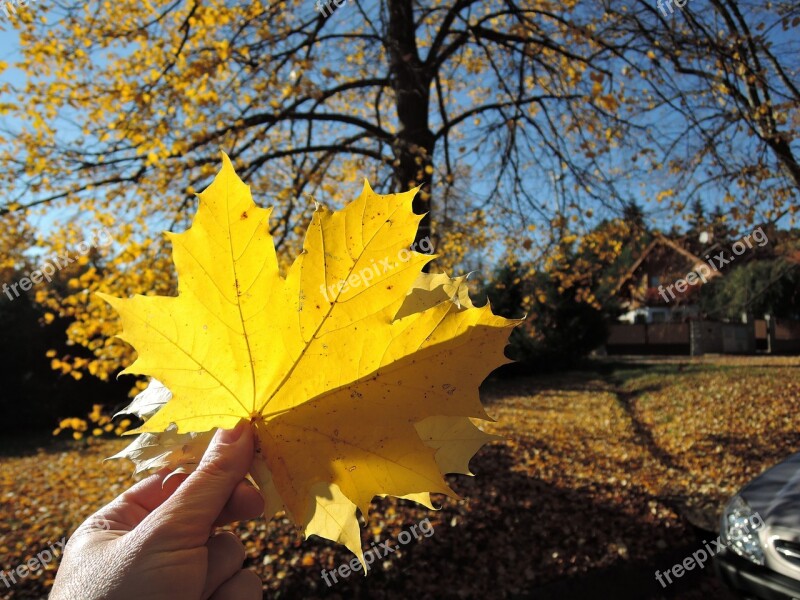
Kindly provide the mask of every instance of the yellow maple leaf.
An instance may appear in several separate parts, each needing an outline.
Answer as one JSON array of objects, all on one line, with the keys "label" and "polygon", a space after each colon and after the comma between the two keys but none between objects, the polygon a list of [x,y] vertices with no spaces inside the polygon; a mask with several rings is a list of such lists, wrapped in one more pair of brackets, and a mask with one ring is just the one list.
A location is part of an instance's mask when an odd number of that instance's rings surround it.
[{"label": "yellow maple leaf", "polygon": [[271,210],[257,207],[225,155],[222,168],[211,186],[199,195],[199,207],[191,227],[182,234],[168,234],[179,279],[177,297],[137,296],[126,300],[102,295],[119,313],[124,328],[120,337],[134,346],[139,356],[124,373],[146,374],[162,382],[172,396],[134,433],[167,434],[170,443],[163,453],[151,447],[158,439],[147,438],[147,457],[158,456],[158,464],[176,464],[171,448],[180,448],[180,435],[233,427],[242,419],[249,420],[256,433],[257,449],[250,474],[265,497],[267,519],[282,509],[309,535],[315,534],[344,544],[363,561],[357,508],[365,515],[374,496],[406,497],[431,507],[429,493],[454,494],[444,479],[443,472],[469,473],[468,461],[492,436],[481,431],[472,420],[489,419],[480,402],[477,387],[489,372],[507,361],[503,354],[510,328],[519,323],[494,315],[489,306],[475,307],[469,299],[465,279],[421,273],[423,265],[434,257],[409,250],[421,217],[411,211],[415,192],[379,196],[366,183],[359,197],[339,212],[317,205],[301,252],[284,276],[280,272],[268,221]]}]

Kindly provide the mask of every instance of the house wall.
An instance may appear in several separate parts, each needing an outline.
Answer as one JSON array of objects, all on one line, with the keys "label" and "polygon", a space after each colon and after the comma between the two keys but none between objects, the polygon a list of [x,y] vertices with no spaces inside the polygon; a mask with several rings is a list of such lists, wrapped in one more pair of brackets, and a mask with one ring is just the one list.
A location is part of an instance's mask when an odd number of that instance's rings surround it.
[{"label": "house wall", "polygon": [[684,321],[689,318],[696,317],[699,313],[699,308],[695,305],[679,305],[672,307],[640,307],[629,311],[618,317],[618,321],[622,323],[639,324],[643,323],[652,324],[674,323]]},{"label": "house wall", "polygon": [[754,321],[756,350],[758,351],[765,352],[769,351],[768,328],[767,320],[762,319],[757,319]]},{"label": "house wall", "polygon": [[633,325],[613,324],[609,326],[609,336],[606,347],[609,354],[647,354],[688,355],[690,350],[689,327],[688,323],[656,323],[654,324],[637,324]]},{"label": "house wall", "polygon": [[696,356],[715,353],[734,354],[755,354],[756,348],[755,323],[725,323],[709,321],[691,321],[691,355]]},{"label": "house wall", "polygon": [[675,355],[732,354],[754,354],[756,350],[755,328],[753,323],[744,324],[694,320],[681,323],[660,323],[631,325],[617,324],[610,325],[606,349],[609,354],[662,354]]},{"label": "house wall", "polygon": [[745,324],[723,323],[721,328],[722,340],[722,352],[728,354],[754,354],[756,350],[755,335],[753,324]]},{"label": "house wall", "polygon": [[782,354],[791,354],[800,353],[800,322],[786,319],[771,319],[770,324],[773,330],[773,334],[771,342],[771,349],[773,353]]},{"label": "house wall", "polygon": [[697,320],[677,323],[626,324],[616,323],[610,325],[606,348],[608,354],[666,354],[699,356],[705,354],[755,354],[758,350],[775,354],[800,354],[800,321],[774,318],[768,321],[757,320],[746,323],[727,323]]},{"label": "house wall", "polygon": [[647,337],[647,325],[641,324],[633,325],[611,324],[609,327],[609,336],[607,342],[608,348],[623,346],[642,346],[646,345]]},{"label": "house wall", "polygon": [[689,341],[690,327],[689,323],[654,323],[648,329],[648,343],[659,345],[686,345]]}]

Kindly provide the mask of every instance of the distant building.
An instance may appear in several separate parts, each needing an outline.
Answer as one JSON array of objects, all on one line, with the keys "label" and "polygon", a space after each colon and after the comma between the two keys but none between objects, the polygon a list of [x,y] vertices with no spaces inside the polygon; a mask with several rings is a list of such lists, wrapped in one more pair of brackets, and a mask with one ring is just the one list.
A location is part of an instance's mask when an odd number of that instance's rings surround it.
[{"label": "distant building", "polygon": [[702,258],[685,249],[678,243],[660,234],[656,236],[617,284],[614,293],[624,311],[618,320],[629,323],[651,323],[680,322],[699,315],[697,303],[699,289],[704,283],[722,274]]}]

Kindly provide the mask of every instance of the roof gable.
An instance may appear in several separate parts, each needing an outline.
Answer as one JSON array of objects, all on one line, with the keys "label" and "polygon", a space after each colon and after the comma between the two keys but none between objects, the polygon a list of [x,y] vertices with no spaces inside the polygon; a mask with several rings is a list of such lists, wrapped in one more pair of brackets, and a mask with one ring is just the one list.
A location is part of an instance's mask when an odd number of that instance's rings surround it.
[{"label": "roof gable", "polygon": [[686,272],[693,270],[696,265],[706,263],[703,259],[682,247],[673,241],[659,233],[656,233],[654,238],[628,270],[620,279],[613,290],[612,294],[617,295],[626,283],[633,278],[635,274],[648,258],[660,247],[666,248],[686,260],[689,265],[686,269]]}]

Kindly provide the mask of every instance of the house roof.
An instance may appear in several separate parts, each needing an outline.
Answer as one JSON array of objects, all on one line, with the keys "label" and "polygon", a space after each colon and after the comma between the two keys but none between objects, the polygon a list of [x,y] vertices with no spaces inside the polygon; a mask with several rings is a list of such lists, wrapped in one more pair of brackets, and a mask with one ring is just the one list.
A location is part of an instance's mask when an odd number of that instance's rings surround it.
[{"label": "house roof", "polygon": [[700,262],[704,262],[702,258],[690,252],[673,241],[659,233],[656,233],[654,238],[625,274],[621,278],[613,290],[612,294],[615,295],[621,290],[623,286],[633,275],[654,248],[660,245],[666,246],[684,257],[694,265]]}]

